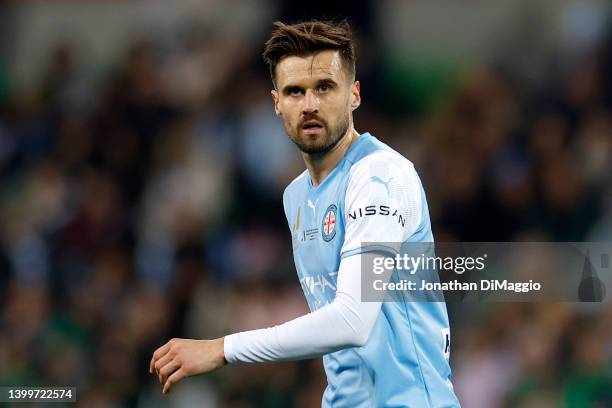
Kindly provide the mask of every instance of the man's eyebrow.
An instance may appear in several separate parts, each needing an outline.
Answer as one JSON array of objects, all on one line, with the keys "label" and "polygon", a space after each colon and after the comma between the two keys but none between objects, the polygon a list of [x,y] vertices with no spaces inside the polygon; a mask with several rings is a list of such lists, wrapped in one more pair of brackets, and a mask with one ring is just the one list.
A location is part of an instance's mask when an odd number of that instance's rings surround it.
[{"label": "man's eyebrow", "polygon": [[333,85],[337,85],[337,83],[334,79],[330,78],[323,78],[325,79],[321,79],[316,82],[316,85],[327,84]]},{"label": "man's eyebrow", "polygon": [[[303,87],[299,85],[295,84],[288,84],[284,86],[283,86],[281,90],[281,92],[285,94],[292,90],[303,90]],[[327,84],[335,86],[338,84],[334,79],[330,78],[322,78],[324,79],[320,79],[315,82],[315,86],[317,86],[323,84]]]}]

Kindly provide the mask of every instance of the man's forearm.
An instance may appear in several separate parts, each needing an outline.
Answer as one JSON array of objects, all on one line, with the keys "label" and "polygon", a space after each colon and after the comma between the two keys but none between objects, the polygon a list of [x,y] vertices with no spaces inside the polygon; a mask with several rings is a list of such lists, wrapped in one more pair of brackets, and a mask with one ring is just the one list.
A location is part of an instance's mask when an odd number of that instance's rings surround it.
[{"label": "man's forearm", "polygon": [[360,298],[360,271],[361,265],[360,254],[342,260],[338,276],[338,290],[334,301],[318,310],[278,326],[233,334],[225,337],[224,354],[228,363],[241,362],[267,362],[295,360],[318,357],[345,348],[365,345],[380,308],[380,302],[361,303]]}]

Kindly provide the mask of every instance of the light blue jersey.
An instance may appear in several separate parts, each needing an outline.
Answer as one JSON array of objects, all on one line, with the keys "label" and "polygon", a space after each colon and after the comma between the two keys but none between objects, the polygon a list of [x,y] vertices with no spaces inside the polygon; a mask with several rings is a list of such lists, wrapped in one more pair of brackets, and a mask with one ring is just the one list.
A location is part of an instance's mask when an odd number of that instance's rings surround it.
[{"label": "light blue jersey", "polygon": [[[294,259],[299,279],[311,311],[317,310],[335,299],[337,273],[342,258],[369,251],[370,247],[362,247],[361,242],[433,242],[427,203],[421,183],[411,162],[366,132],[355,141],[333,171],[317,187],[313,187],[307,170],[286,188],[283,198],[284,208],[292,235]],[[367,342],[363,347],[348,348],[322,356],[328,381],[322,402],[322,407],[417,407],[459,407],[450,381],[451,372],[448,360],[450,352],[450,334],[446,305],[442,302],[384,302]]]}]

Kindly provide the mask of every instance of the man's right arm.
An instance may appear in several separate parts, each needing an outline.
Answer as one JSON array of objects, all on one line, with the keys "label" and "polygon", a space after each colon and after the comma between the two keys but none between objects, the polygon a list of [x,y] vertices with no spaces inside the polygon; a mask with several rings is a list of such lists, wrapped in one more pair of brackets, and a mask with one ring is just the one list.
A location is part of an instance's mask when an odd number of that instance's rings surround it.
[{"label": "man's right arm", "polygon": [[277,326],[233,334],[225,337],[224,348],[225,358],[229,363],[240,362],[273,362],[304,359],[318,357],[345,348],[363,346],[367,341],[381,307],[381,302],[361,302],[361,269],[362,255],[354,255],[342,259],[338,273],[336,297],[332,302],[313,312]]}]

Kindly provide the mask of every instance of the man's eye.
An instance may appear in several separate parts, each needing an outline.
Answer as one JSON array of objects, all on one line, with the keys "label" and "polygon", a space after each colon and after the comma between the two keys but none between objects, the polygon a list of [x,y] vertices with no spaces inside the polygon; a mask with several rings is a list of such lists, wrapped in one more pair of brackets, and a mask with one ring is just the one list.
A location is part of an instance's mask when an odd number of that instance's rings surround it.
[{"label": "man's eye", "polygon": [[330,90],[331,88],[332,87],[328,84],[320,84],[319,87],[319,91],[324,92],[326,92]]},{"label": "man's eye", "polygon": [[298,96],[302,94],[302,90],[298,88],[292,88],[294,89],[290,89],[288,93],[291,96]]}]

